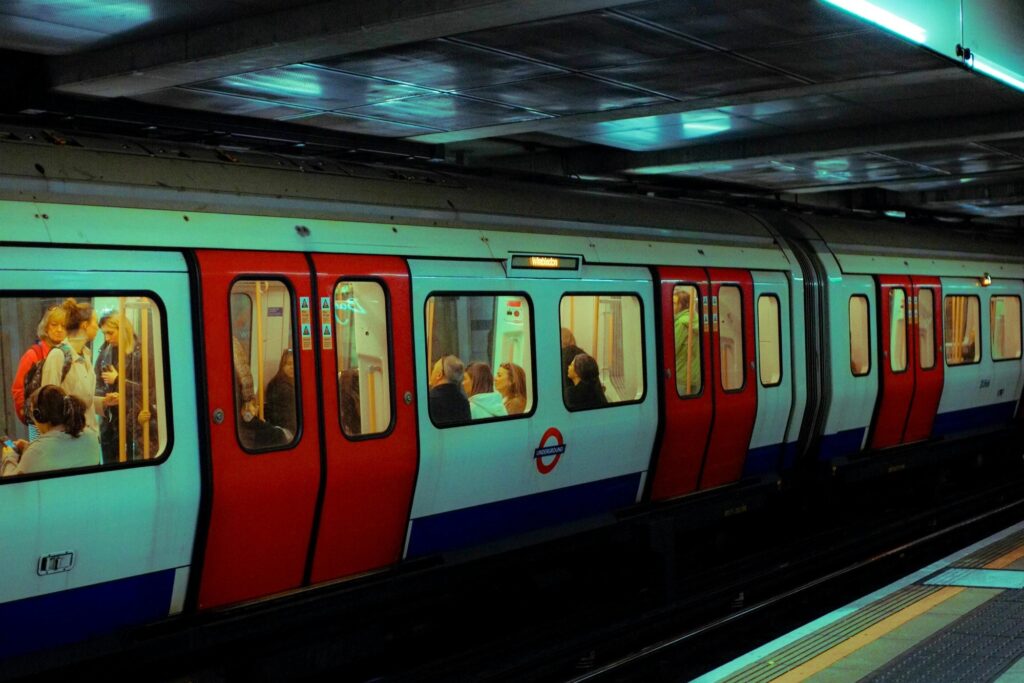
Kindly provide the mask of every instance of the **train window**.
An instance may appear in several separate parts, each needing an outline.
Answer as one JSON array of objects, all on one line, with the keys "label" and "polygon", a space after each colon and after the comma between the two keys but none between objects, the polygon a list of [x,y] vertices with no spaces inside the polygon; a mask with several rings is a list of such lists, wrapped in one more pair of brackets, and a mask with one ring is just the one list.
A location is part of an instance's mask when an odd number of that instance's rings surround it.
[{"label": "train window", "polygon": [[273,280],[239,280],[233,283],[230,294],[232,342],[235,394],[235,411],[238,439],[244,449],[253,452],[277,450],[290,446],[297,440],[299,427],[296,384],[296,356],[293,352],[295,336],[292,293],[284,282]]},{"label": "train window", "polygon": [[720,286],[718,295],[719,309],[719,348],[721,363],[721,380],[723,389],[729,391],[742,389],[745,379],[745,366],[743,336],[743,314],[741,293],[739,287],[728,285]]},{"label": "train window", "polygon": [[426,302],[428,405],[430,418],[435,425],[441,427],[476,421],[509,419],[529,414],[534,403],[532,324],[530,302],[525,296],[500,294],[460,295],[432,295]]},{"label": "train window", "polygon": [[758,343],[760,382],[764,387],[777,386],[781,381],[781,331],[780,306],[778,297],[774,295],[761,295],[758,300]]},{"label": "train window", "polygon": [[385,291],[379,283],[371,281],[342,281],[336,285],[334,293],[334,319],[338,376],[339,415],[343,433],[350,437],[367,436],[388,432],[392,422],[392,387],[389,358],[388,311]]},{"label": "train window", "polygon": [[862,295],[852,295],[849,300],[850,369],[854,376],[867,376],[870,372],[870,329],[869,302],[867,297]]},{"label": "train window", "polygon": [[917,307],[919,364],[921,369],[927,370],[934,367],[936,360],[934,314],[934,292],[930,289],[919,290]]},{"label": "train window", "polygon": [[642,310],[639,298],[634,295],[601,294],[597,295],[564,295],[560,303],[561,353],[561,368],[564,403],[569,410],[584,410],[640,400],[644,396]]},{"label": "train window", "polygon": [[950,366],[978,363],[981,357],[980,340],[980,302],[977,296],[956,295],[944,297],[944,339],[946,363]]},{"label": "train window", "polygon": [[906,293],[904,289],[898,288],[891,288],[889,294],[890,336],[889,343],[890,367],[893,372],[902,372],[907,369],[906,308]]},{"label": "train window", "polygon": [[1022,355],[1021,334],[1021,299],[1016,296],[993,296],[990,300],[990,315],[992,354],[993,360],[1021,359]]},{"label": "train window", "polygon": [[[0,298],[0,328],[15,347],[0,366],[4,387],[11,387],[9,400],[0,401],[8,438],[17,448],[4,447],[0,472],[4,479],[37,473],[158,460],[166,454],[170,440],[162,310],[158,302],[149,296],[116,293],[99,296],[63,293],[59,295]],[[65,410],[65,394],[79,398],[74,416]],[[61,387],[57,393],[49,384]],[[73,439],[64,435],[77,432]]]},{"label": "train window", "polygon": [[701,315],[699,291],[692,285],[676,285],[673,290],[674,335],[675,347],[675,371],[677,392],[680,397],[699,395],[702,389],[701,363],[701,344],[700,325]]}]

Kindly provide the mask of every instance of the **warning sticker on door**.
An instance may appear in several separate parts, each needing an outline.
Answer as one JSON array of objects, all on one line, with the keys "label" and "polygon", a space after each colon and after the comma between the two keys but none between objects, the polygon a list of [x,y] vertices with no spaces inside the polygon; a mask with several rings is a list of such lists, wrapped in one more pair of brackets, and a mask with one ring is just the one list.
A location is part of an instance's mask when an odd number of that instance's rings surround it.
[{"label": "warning sticker on door", "polygon": [[328,350],[333,349],[332,327],[330,322],[325,322],[321,324],[322,332],[322,341],[323,349]]},{"label": "warning sticker on door", "polygon": [[[302,350],[312,350],[312,341],[311,326],[309,322],[303,322],[301,325],[301,340]],[[308,314],[308,308],[307,310],[307,316]]]}]

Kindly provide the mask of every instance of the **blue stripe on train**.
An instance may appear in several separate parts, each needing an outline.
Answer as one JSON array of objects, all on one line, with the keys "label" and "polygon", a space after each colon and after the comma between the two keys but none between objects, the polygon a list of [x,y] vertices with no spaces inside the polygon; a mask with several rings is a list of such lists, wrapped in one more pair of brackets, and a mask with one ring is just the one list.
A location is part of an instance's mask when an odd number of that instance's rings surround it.
[{"label": "blue stripe on train", "polygon": [[74,642],[113,631],[121,627],[149,622],[168,616],[174,583],[175,569],[162,571],[80,588],[72,589],[0,604],[0,622],[3,626],[3,632],[0,636],[0,659]]},{"label": "blue stripe on train", "polygon": [[866,429],[862,427],[823,436],[819,451],[819,460],[827,461],[842,456],[854,454],[860,451],[861,446]]},{"label": "blue stripe on train", "polygon": [[757,448],[748,452],[744,466],[743,476],[748,477],[774,473],[787,470],[794,466],[796,459],[798,443],[794,442],[782,443]]},{"label": "blue stripe on train", "polygon": [[442,513],[413,520],[407,554],[411,557],[458,549],[500,538],[569,522],[607,512],[633,504],[636,500],[642,473],[635,473],[609,479]]},{"label": "blue stripe on train", "polygon": [[1016,406],[1015,400],[1003,403],[994,404],[940,414],[936,416],[932,432],[932,437],[939,437],[966,432],[1007,423],[1013,419]]}]

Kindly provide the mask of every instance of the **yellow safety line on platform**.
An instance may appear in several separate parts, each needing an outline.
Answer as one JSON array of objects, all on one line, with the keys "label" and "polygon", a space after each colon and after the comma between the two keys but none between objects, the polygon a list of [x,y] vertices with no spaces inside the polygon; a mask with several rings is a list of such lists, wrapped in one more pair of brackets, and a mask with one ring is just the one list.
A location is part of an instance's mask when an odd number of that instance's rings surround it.
[{"label": "yellow safety line on platform", "polygon": [[1006,567],[1024,557],[1024,546],[1022,546],[996,559],[985,565],[985,568],[992,569],[1001,569]]},{"label": "yellow safety line on platform", "polygon": [[918,617],[966,589],[960,587],[945,587],[890,616],[797,667],[772,680],[782,682],[801,681],[828,668],[840,660],[875,641],[888,633]]}]

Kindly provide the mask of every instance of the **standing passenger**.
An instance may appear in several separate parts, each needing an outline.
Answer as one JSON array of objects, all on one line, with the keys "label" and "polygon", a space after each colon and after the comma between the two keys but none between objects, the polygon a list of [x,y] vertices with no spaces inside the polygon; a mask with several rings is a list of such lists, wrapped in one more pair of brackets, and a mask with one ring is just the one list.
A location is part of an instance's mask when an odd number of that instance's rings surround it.
[{"label": "standing passenger", "polygon": [[463,377],[465,371],[463,363],[459,358],[453,355],[444,356],[440,361],[443,381],[429,391],[428,395],[430,416],[437,425],[448,425],[468,422],[472,419],[469,402],[463,391],[462,385]]},{"label": "standing passenger", "polygon": [[[155,367],[151,362],[148,368],[142,367],[142,354],[131,323],[120,315],[111,313],[103,316],[100,324],[105,342],[101,348],[98,362],[100,370],[96,392],[98,396],[116,395],[120,370],[118,363],[119,349],[124,348],[125,367],[124,376],[126,395],[125,411],[126,419],[125,430],[126,456],[128,460],[142,459],[145,453],[143,424],[148,420],[150,425],[149,438],[150,443],[159,443],[156,403]],[[119,412],[116,404],[103,408],[99,430],[104,465],[119,461],[119,441],[120,437]],[[142,397],[142,380],[144,371],[148,373],[148,401]]]},{"label": "standing passenger", "polygon": [[569,329],[565,327],[561,327],[560,332],[561,354],[563,374],[562,380],[564,390],[571,386],[571,382],[565,373],[566,369],[576,356],[584,352],[581,348],[577,346],[573,332]]},{"label": "standing passenger", "polygon": [[37,363],[46,359],[50,351],[65,340],[67,333],[65,327],[65,312],[60,306],[52,306],[44,313],[37,327],[37,337],[39,341],[31,346],[22,356],[17,367],[11,389],[16,414],[28,427],[30,441],[34,441],[38,434],[33,422],[24,410],[25,400],[24,388],[25,377],[28,371]]},{"label": "standing passenger", "polygon": [[677,391],[683,395],[688,395],[698,392],[701,386],[701,364],[699,341],[690,345],[699,332],[696,316],[691,317],[691,300],[689,292],[681,290],[673,294],[674,315],[675,364]]},{"label": "standing passenger", "polygon": [[[95,311],[90,304],[79,304],[74,298],[68,298],[62,305],[65,315],[68,336],[62,344],[49,353],[43,367],[42,385],[58,385],[67,393],[80,399],[85,405],[85,430],[98,440],[97,411],[106,406],[117,405],[118,393],[113,392],[101,397],[96,395],[96,377],[89,350],[85,346],[94,339],[99,329]],[[70,358],[70,366],[67,373],[63,372],[66,358]]]}]

